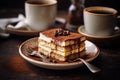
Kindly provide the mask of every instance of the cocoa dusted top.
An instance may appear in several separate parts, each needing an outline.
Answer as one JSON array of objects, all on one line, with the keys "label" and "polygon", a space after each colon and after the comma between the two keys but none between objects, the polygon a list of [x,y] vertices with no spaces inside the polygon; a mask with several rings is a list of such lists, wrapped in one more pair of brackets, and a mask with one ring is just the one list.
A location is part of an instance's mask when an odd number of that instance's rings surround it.
[{"label": "cocoa dusted top", "polygon": [[[53,29],[46,30],[42,32],[41,33],[41,34],[47,37],[52,39],[52,41],[56,41],[63,42],[70,40],[77,39],[79,39],[84,36],[80,35],[82,34],[66,31],[68,30],[64,30],[60,28],[55,28]],[[58,30],[63,30],[63,31],[62,35],[57,35],[56,36],[56,31],[60,31]],[[59,34],[59,32],[57,33]],[[65,32],[65,36],[64,34]]]}]

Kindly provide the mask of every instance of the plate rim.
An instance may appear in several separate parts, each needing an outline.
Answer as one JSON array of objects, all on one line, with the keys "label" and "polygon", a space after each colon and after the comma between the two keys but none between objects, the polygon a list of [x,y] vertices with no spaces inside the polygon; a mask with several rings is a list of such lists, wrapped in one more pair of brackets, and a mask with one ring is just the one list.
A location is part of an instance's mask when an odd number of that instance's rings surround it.
[{"label": "plate rim", "polygon": [[[21,50],[24,45],[29,41],[34,39],[38,39],[38,37],[33,37],[35,38],[31,38],[23,42],[19,47],[19,54],[20,54],[22,58],[31,63],[30,61],[31,61],[40,65],[43,64],[41,65],[51,66],[62,67],[64,67],[62,66],[67,67],[75,65],[79,65],[79,66],[83,64],[81,61],[68,63],[67,64],[65,63],[61,64],[63,63],[48,63],[36,60],[35,60],[24,55],[25,54],[21,52],[23,51]],[[94,57],[88,59],[85,61],[89,62],[93,60],[98,57],[100,53],[100,49],[93,43],[91,41],[85,40],[91,43],[96,47],[97,51],[94,56]],[[62,68],[57,68],[58,70]],[[47,68],[50,69],[52,68]],[[43,68],[44,68],[44,67],[43,66]],[[66,68],[65,67],[65,69],[66,69]],[[70,69],[71,69],[71,68],[70,67]]]}]

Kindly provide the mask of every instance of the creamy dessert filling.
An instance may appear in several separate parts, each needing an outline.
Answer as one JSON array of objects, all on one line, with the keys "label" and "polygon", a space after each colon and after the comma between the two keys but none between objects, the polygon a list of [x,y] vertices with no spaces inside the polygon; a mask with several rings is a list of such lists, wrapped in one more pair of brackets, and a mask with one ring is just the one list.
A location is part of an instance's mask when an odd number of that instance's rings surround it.
[{"label": "creamy dessert filling", "polygon": [[64,56],[68,56],[68,55],[80,52],[84,50],[85,48],[86,47],[82,47],[69,50],[71,51],[66,51],[66,52],[55,49],[51,49],[50,47],[46,47],[41,45],[38,46],[43,50],[45,50],[49,52],[47,53],[52,53],[53,52],[60,55]]},{"label": "creamy dessert filling", "polygon": [[62,54],[57,54],[53,52],[49,53],[49,52],[43,49],[39,48],[41,50],[41,54],[46,56],[52,59],[59,61],[66,61],[75,59],[83,56],[84,54],[85,56],[85,50],[81,51],[80,53],[76,53],[65,56],[61,55]]},{"label": "creamy dessert filling", "polygon": [[49,48],[58,50],[64,52],[70,51],[71,49],[75,49],[81,47],[79,46],[84,47],[86,45],[84,44],[86,43],[82,42],[79,44],[75,44],[67,46],[62,46],[56,45],[53,43],[49,43],[45,41],[39,39],[39,45],[49,47]]}]

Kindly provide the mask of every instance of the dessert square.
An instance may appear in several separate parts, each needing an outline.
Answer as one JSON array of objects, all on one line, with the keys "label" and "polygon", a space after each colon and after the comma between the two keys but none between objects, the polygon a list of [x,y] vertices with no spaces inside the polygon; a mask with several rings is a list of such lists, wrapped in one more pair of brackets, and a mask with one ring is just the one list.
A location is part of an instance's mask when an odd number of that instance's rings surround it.
[{"label": "dessert square", "polygon": [[46,30],[42,32],[40,32],[38,42],[38,52],[39,52],[47,57],[48,57],[56,61],[61,61],[59,62],[67,61],[75,59],[79,57],[83,57],[85,54],[85,42],[86,38],[85,37],[78,33],[70,32],[70,31],[59,28],[56,28],[52,29]]}]

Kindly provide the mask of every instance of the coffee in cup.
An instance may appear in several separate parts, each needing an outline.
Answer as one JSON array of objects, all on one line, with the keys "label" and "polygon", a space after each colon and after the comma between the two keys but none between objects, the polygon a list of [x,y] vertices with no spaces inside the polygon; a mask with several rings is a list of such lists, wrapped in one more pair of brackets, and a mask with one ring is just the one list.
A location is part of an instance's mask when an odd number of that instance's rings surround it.
[{"label": "coffee in cup", "polygon": [[54,24],[55,23],[55,19],[57,11],[57,1],[55,0],[29,0],[25,2],[25,10],[26,20],[29,27],[33,30],[41,30],[39,31],[44,30],[50,28],[50,26]]},{"label": "coffee in cup", "polygon": [[88,7],[84,9],[84,24],[86,32],[92,35],[99,36],[109,36],[113,34],[114,34],[115,30],[114,29],[116,25],[117,17],[117,10],[116,10],[112,8],[108,7],[95,6],[93,7]]}]

